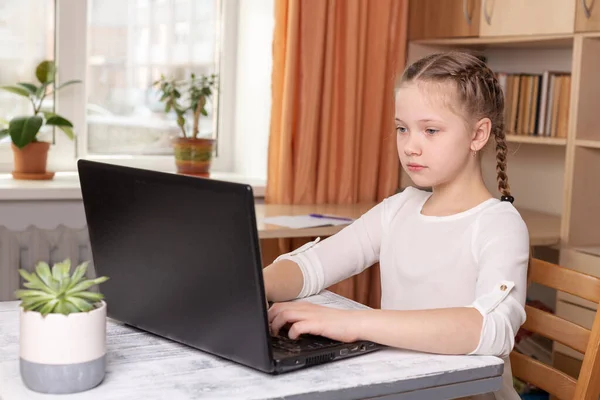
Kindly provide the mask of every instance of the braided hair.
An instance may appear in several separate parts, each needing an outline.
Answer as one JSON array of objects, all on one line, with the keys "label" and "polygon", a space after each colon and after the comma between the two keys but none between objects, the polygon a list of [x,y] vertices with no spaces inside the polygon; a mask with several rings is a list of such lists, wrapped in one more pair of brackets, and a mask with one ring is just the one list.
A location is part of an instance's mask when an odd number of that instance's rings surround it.
[{"label": "braided hair", "polygon": [[424,57],[407,67],[401,79],[402,83],[418,81],[443,82],[451,82],[455,84],[459,97],[459,101],[467,115],[478,119],[486,117],[491,120],[492,132],[495,138],[496,148],[496,165],[498,189],[501,195],[502,200],[513,202],[506,170],[507,147],[504,128],[504,97],[503,92],[495,75],[485,62],[476,56],[465,52],[449,51],[450,52],[437,53]]}]

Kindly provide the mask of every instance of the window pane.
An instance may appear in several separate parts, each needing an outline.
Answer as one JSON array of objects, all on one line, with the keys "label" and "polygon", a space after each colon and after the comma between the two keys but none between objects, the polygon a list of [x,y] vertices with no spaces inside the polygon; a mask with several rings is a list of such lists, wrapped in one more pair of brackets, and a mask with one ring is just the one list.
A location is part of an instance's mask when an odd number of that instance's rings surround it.
[{"label": "window pane", "polygon": [[[18,82],[27,82],[40,85],[35,76],[35,68],[42,60],[54,60],[54,0],[0,0],[0,85],[14,85]],[[28,99],[0,89],[0,130],[6,127],[5,122],[18,115],[30,115],[34,109]],[[50,138],[51,130],[44,128],[38,137],[45,140]],[[2,145],[10,144],[10,137],[5,137],[0,143]],[[44,103],[51,107],[51,101]]]},{"label": "window pane", "polygon": [[[217,51],[219,7],[219,0],[90,0],[88,79],[88,152],[94,154],[122,154],[135,155],[172,154],[171,139],[181,133],[174,113],[166,114],[158,92],[151,84],[163,75],[180,80],[189,79],[191,72],[197,75],[217,73],[218,66]],[[216,127],[216,113],[210,105],[218,99],[214,96],[208,101],[208,116],[200,118],[200,135],[213,137]],[[186,118],[192,126],[190,113]]]}]

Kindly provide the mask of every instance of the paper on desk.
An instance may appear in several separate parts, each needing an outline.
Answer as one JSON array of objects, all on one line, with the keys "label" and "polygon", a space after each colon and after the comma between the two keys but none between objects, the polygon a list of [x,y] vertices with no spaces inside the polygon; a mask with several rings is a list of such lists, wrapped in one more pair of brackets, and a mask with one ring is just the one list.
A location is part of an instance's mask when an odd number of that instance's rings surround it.
[{"label": "paper on desk", "polygon": [[306,228],[323,226],[340,225],[346,225],[351,223],[353,221],[349,221],[329,218],[315,218],[308,215],[300,215],[296,216],[284,216],[268,217],[263,219],[263,223],[287,227],[295,229],[299,229]]},{"label": "paper on desk", "polygon": [[318,294],[301,299],[293,300],[295,302],[300,302],[304,301],[319,305],[325,306],[333,308],[343,309],[347,309],[364,310],[371,308],[362,304],[329,291],[325,290]]}]

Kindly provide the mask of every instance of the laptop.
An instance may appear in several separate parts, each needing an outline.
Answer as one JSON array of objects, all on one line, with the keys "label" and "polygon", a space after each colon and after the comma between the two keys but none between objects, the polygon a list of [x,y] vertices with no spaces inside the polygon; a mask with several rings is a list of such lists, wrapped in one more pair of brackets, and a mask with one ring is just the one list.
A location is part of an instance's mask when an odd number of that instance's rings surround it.
[{"label": "laptop", "polygon": [[297,340],[291,340],[284,331],[276,337],[270,334],[263,281],[260,245],[256,222],[253,191],[249,185],[121,166],[87,160],[78,160],[78,169],[94,267],[97,274],[111,277],[100,288],[108,305],[108,316],[125,324],[266,373],[277,374],[368,353],[381,347],[371,342],[342,343],[319,336],[305,335]]}]

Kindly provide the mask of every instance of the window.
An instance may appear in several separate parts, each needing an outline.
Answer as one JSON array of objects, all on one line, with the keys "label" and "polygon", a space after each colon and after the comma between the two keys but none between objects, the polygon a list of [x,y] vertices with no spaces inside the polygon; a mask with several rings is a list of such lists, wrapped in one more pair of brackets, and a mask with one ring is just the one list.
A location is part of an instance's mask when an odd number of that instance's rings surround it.
[{"label": "window", "polygon": [[[201,118],[200,133],[218,138],[212,169],[216,172],[250,173],[252,177],[266,178],[266,156],[270,103],[270,76],[274,0],[0,0],[0,84],[13,84],[19,81],[34,81],[34,65],[45,59],[55,59],[58,66],[58,83],[74,79],[82,80],[82,84],[69,86],[68,90],[58,92],[48,100],[50,106],[73,123],[77,137],[74,143],[57,131],[55,145],[50,149],[48,167],[52,171],[74,171],[77,158],[88,158],[128,165],[171,171],[175,169],[171,138],[179,134],[174,115],[166,114],[153,83],[162,75],[182,80],[192,74],[218,74],[219,90],[207,107],[208,116]],[[17,114],[30,112],[28,101],[0,90],[0,118],[7,119]],[[0,145],[0,173],[9,172],[12,167],[10,141],[5,139]]]},{"label": "window", "polygon": [[[13,85],[19,82],[35,82],[35,66],[44,59],[54,59],[54,0],[25,1],[21,0],[0,0],[0,62],[0,85]],[[0,129],[5,128],[8,121],[13,117],[31,113],[32,109],[31,103],[25,98],[5,91],[0,91]],[[12,166],[12,154],[10,148],[10,137],[5,137],[0,143],[0,169],[5,170]],[[47,139],[50,132],[46,130],[41,133]]]},{"label": "window", "polygon": [[[174,113],[166,114],[158,93],[152,84],[162,76],[179,80],[189,79],[191,72],[197,75],[218,73],[218,22],[220,18],[219,0],[152,1],[128,0],[89,0],[88,49],[89,56],[87,75],[87,149],[83,150],[90,155],[169,155],[173,153],[171,139],[180,133]],[[216,136],[216,107],[211,107],[219,97],[213,97],[207,108],[209,115],[200,119],[200,135]]]}]

